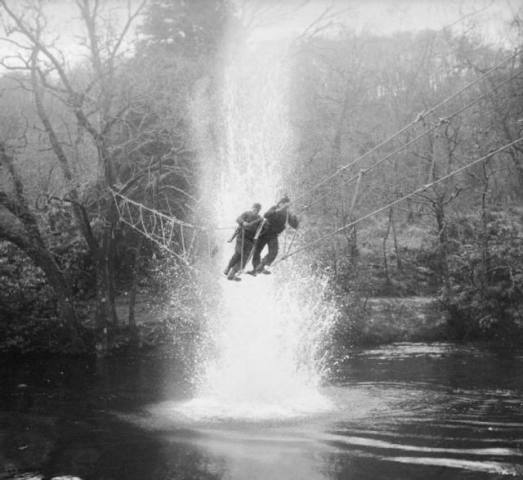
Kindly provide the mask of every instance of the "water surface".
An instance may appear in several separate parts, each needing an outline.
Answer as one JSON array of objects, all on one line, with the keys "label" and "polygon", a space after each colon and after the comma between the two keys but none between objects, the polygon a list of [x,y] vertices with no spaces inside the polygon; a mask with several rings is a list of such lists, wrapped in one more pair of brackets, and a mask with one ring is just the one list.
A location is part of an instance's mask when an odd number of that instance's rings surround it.
[{"label": "water surface", "polygon": [[242,406],[243,411],[223,407],[223,414],[217,414],[216,405],[200,405],[191,411],[191,384],[182,376],[173,359],[143,358],[96,361],[45,361],[1,365],[0,478],[50,478],[67,475],[87,479],[392,479],[483,479],[523,477],[523,351],[443,344],[397,344],[387,347],[355,351],[339,368],[334,381],[317,392],[327,401],[315,412],[290,405],[272,406],[271,415],[256,415],[264,409],[263,401]]}]

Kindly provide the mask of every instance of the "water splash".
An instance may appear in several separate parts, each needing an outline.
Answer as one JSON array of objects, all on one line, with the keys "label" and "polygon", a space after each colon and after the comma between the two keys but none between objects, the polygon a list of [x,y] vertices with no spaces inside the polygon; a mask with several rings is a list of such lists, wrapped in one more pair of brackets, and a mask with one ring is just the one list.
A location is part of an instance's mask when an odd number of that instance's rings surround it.
[{"label": "water splash", "polygon": [[[323,302],[323,282],[311,276],[306,267],[289,264],[279,266],[274,275],[254,278],[245,275],[241,284],[222,279],[219,304],[213,306],[208,332],[216,352],[202,361],[195,399],[178,406],[184,415],[193,418],[215,418],[270,419],[302,416],[329,410],[332,406],[329,400],[319,392],[323,370],[321,354],[326,334],[335,314],[334,310]],[[219,109],[218,133],[210,143],[201,132],[203,111],[198,111],[201,144],[211,143],[217,155],[206,154],[207,160],[202,177],[202,186],[211,218],[221,225],[232,224],[241,211],[248,209],[254,201],[261,202],[264,210],[270,207],[284,191],[283,174],[294,146],[293,134],[288,117],[290,80],[289,61],[285,45],[255,45],[239,41],[236,36],[234,46],[230,47],[224,56],[227,60],[220,87]],[[222,269],[232,251],[232,246],[223,250],[219,256],[219,265]],[[223,246],[229,231],[216,240]]]}]

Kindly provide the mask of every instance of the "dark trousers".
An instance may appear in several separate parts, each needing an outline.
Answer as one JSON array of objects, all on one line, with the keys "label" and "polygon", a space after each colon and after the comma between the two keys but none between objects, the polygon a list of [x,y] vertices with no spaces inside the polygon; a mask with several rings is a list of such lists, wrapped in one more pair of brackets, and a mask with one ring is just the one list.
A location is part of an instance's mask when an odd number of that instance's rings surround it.
[{"label": "dark trousers", "polygon": [[246,264],[249,260],[249,256],[250,256],[253,249],[254,243],[252,239],[245,237],[242,238],[241,232],[236,238],[235,251],[230,260],[225,271],[229,272],[233,269],[235,273],[241,269],[243,270]]},{"label": "dark trousers", "polygon": [[[269,266],[275,259],[278,253],[279,248],[278,235],[261,235],[258,240],[254,249],[252,263],[254,269],[261,268],[264,266]],[[263,249],[267,245],[268,249],[268,253],[261,260],[261,253]]]}]

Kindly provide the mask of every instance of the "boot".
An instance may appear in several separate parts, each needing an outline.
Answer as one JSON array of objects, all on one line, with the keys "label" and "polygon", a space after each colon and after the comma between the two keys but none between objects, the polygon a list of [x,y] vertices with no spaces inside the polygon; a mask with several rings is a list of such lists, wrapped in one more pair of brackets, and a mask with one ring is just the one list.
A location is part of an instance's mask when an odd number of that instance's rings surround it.
[{"label": "boot", "polygon": [[256,272],[257,273],[262,273],[267,275],[272,273],[271,272],[265,268],[265,264],[263,263],[262,263],[257,267]]},{"label": "boot", "polygon": [[238,269],[237,267],[232,267],[234,268],[230,269],[228,274],[227,277],[228,280],[237,281],[241,281],[241,277],[240,279],[237,275]]}]

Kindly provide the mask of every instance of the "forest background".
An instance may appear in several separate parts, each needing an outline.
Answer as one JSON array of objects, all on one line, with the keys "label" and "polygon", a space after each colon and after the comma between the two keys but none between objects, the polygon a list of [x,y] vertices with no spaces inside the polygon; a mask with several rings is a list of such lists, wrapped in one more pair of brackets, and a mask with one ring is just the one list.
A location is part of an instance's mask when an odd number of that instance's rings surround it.
[{"label": "forest background", "polygon": [[[46,2],[30,2],[21,10],[15,2],[0,0],[2,35],[0,94],[0,353],[104,353],[167,343],[186,350],[196,341],[203,324],[202,296],[212,295],[213,289],[196,276],[179,238],[173,238],[170,253],[120,220],[117,193],[164,214],[192,224],[204,223],[197,178],[205,165],[192,132],[191,111],[196,91],[204,90],[211,105],[219,86],[215,67],[223,62],[223,38],[242,37],[249,28],[240,4],[221,0],[124,2],[73,0],[78,26],[76,61],[54,38]],[[506,26],[507,42],[491,42],[472,15],[463,15],[459,27],[380,34],[355,30],[342,21],[350,12],[326,6],[295,39],[290,50],[293,93],[289,114],[296,139],[285,173],[290,192],[310,191],[292,206],[303,220],[296,246],[315,245],[309,268],[329,277],[328,295],[343,313],[335,330],[336,343],[343,346],[384,341],[369,331],[371,298],[431,297],[445,316],[445,327],[434,334],[440,339],[520,342],[523,328],[523,144],[517,141],[523,134],[523,16],[516,8]],[[274,13],[279,7],[269,4],[249,9],[251,21]],[[445,180],[449,173],[483,157],[472,167]],[[116,3],[126,15],[116,22],[111,16]],[[211,135],[221,135],[219,122],[210,122]],[[360,223],[360,218],[380,208],[382,212]],[[322,235],[340,230],[323,242]]]}]

